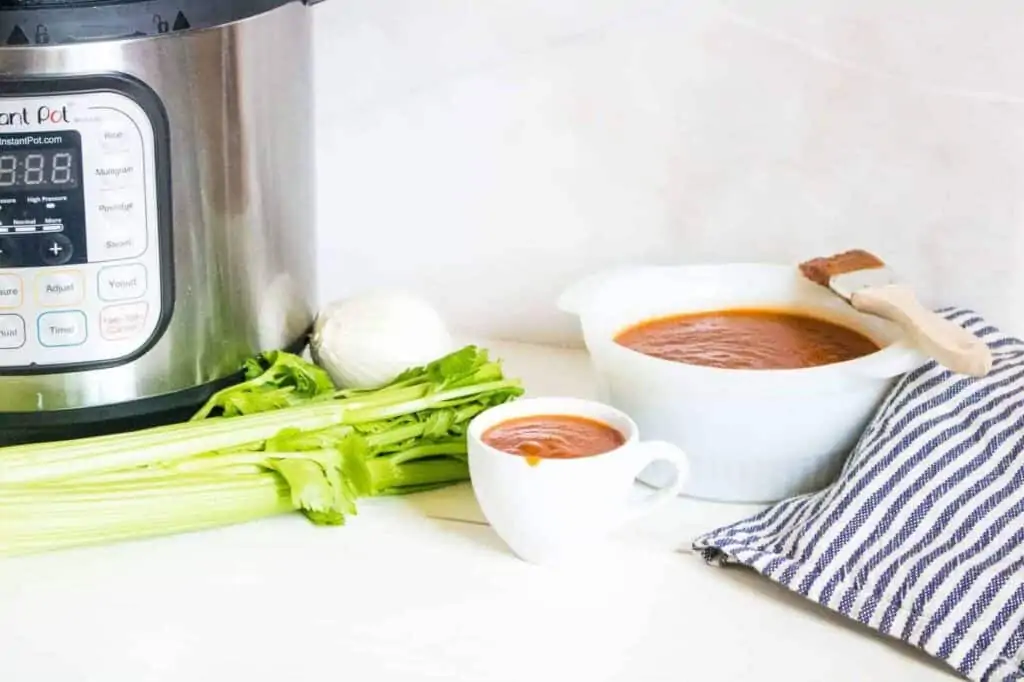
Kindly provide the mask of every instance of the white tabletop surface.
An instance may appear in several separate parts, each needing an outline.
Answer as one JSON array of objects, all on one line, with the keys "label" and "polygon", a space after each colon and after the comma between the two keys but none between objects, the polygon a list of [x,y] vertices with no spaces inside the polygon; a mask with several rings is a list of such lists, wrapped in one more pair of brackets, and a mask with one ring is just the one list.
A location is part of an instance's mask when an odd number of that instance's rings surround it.
[{"label": "white tabletop surface", "polygon": [[[687,550],[693,534],[756,510],[680,500],[667,510],[619,533],[600,558],[584,568],[548,569],[525,564],[511,555],[482,519],[468,485],[429,494],[362,502],[359,515],[343,528],[316,528],[297,515],[215,531],[107,547],[0,561],[0,680],[15,682],[159,682],[345,680],[360,682],[454,680],[467,682],[569,680],[636,682],[646,680],[922,681],[959,679],[946,669],[897,642],[873,634],[781,590],[747,570],[712,568]],[[593,395],[592,377],[583,353],[495,342],[488,347],[505,360],[507,373],[524,378],[530,394]]]}]

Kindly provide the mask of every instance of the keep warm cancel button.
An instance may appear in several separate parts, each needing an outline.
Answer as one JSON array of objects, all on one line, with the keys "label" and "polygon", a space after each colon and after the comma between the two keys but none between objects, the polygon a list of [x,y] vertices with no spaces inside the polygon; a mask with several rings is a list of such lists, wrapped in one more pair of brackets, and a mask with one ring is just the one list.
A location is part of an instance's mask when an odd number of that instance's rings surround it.
[{"label": "keep warm cancel button", "polygon": [[100,322],[100,331],[103,338],[111,341],[131,338],[141,333],[146,325],[148,313],[148,304],[144,302],[126,304],[106,307],[101,311]]}]

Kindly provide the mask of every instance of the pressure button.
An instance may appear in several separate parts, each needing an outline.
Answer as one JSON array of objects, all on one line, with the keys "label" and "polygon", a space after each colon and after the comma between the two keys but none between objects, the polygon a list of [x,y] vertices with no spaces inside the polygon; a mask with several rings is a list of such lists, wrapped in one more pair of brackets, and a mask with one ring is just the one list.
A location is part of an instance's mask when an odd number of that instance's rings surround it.
[{"label": "pressure button", "polygon": [[18,308],[22,304],[23,298],[23,287],[21,277],[11,274],[4,274],[0,276],[0,308]]}]

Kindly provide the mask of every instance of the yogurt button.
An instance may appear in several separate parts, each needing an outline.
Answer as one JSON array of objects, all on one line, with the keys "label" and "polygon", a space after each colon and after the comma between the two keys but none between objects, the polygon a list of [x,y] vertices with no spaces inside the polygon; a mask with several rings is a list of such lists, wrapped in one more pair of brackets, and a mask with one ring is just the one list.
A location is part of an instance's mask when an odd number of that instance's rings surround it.
[{"label": "yogurt button", "polygon": [[121,266],[114,266],[101,269],[98,275],[98,290],[101,299],[107,301],[129,300],[143,296],[147,289],[147,270],[142,264],[130,264]]}]

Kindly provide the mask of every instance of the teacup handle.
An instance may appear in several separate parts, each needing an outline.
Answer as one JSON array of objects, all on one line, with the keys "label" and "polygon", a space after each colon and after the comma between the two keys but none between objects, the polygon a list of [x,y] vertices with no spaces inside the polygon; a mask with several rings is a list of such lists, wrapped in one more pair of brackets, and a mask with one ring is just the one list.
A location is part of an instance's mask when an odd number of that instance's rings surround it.
[{"label": "teacup handle", "polygon": [[645,516],[658,507],[678,496],[687,481],[689,470],[688,458],[682,449],[670,443],[663,441],[643,441],[634,446],[637,452],[637,459],[641,462],[634,473],[634,478],[639,475],[642,470],[652,463],[658,461],[664,461],[673,465],[677,474],[674,482],[670,485],[660,489],[638,501],[628,503],[624,523]]}]

